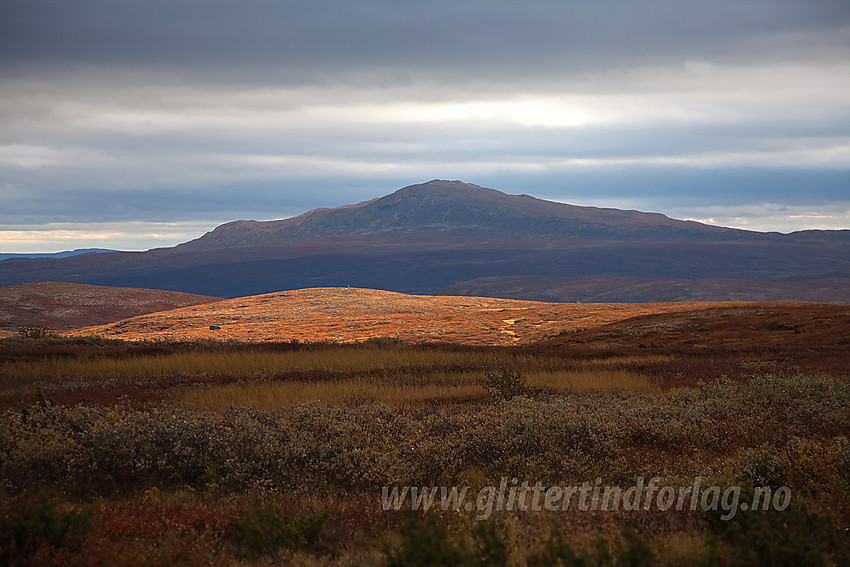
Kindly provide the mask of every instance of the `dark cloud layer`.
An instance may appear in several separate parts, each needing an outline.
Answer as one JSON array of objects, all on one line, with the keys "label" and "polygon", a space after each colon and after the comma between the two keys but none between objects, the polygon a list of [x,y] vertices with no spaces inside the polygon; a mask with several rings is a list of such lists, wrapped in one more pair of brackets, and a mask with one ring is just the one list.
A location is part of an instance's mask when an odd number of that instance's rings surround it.
[{"label": "dark cloud layer", "polygon": [[[411,3],[389,0],[291,1],[237,2],[214,0],[124,2],[12,0],[4,3],[0,57],[6,65],[37,63],[128,65],[163,67],[190,73],[202,70],[221,76],[274,71],[330,78],[353,70],[388,69],[404,72],[451,71],[465,75],[497,72],[538,74],[541,70],[592,69],[599,65],[617,68],[654,61],[669,62],[691,58],[754,59],[798,57],[840,40],[828,32],[840,32],[850,21],[850,6],[842,0],[796,1],[724,1],[698,4],[674,0],[633,2],[495,1],[438,1]],[[278,77],[261,75],[262,79],[274,81]]]}]

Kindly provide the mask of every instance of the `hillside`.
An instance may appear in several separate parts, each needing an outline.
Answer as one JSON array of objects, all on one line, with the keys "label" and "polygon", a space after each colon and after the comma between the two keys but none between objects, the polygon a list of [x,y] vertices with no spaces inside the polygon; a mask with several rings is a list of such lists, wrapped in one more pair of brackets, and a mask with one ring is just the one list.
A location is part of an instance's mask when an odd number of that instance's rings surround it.
[{"label": "hillside", "polygon": [[[12,259],[0,262],[0,285],[44,281],[67,281],[103,285],[174,290],[221,297],[237,297],[304,288],[348,286],[383,289],[412,294],[478,294],[525,299],[656,302],[672,299],[733,299],[748,300],[823,299],[850,302],[850,231],[808,231],[786,235],[731,229],[672,219],[658,214],[574,206],[537,199],[526,195],[511,195],[461,182],[434,181],[404,188],[384,197],[334,209],[318,209],[293,218],[269,222],[241,221],[225,224],[197,239],[174,247],[148,251],[90,254],[68,258]],[[532,285],[516,286],[516,278],[558,278],[562,285],[543,294]],[[667,284],[639,286],[603,297],[599,296],[622,287],[623,278],[650,279]],[[812,285],[834,289],[824,296],[806,295]],[[575,287],[573,278],[593,279],[594,285]],[[487,278],[487,288],[477,285]]]},{"label": "hillside", "polygon": [[517,297],[540,301],[563,302],[641,302],[650,297],[662,302],[758,301],[785,300],[847,303],[850,299],[850,279],[832,278],[785,282],[722,278],[678,279],[617,276],[602,277],[594,276],[570,277],[521,276],[504,276],[483,278],[452,284],[440,292],[449,295],[462,295],[512,298]]},{"label": "hillside", "polygon": [[580,304],[548,303],[474,297],[420,296],[361,288],[317,288],[239,298],[144,315],[106,325],[75,330],[70,335],[97,335],[134,340],[209,338],[223,340],[258,341],[322,341],[349,342],[388,338],[414,342],[451,342],[463,344],[498,345],[522,344],[564,333],[643,315],[695,309],[701,304],[670,303],[664,304]]},{"label": "hillside", "polygon": [[20,327],[43,326],[60,332],[82,326],[100,324],[138,315],[216,301],[221,298],[160,290],[108,287],[68,283],[44,282],[32,284],[23,284],[0,288],[0,330],[15,331]]},{"label": "hillside", "polygon": [[797,366],[842,375],[848,372],[845,362],[850,348],[850,305],[808,302],[685,302],[663,303],[553,303],[461,296],[421,296],[358,288],[316,288],[239,298],[138,316],[109,324],[70,331],[70,336],[95,335],[132,340],[170,340],[203,339],[247,341],[360,342],[372,339],[396,339],[413,343],[447,342],[464,345],[523,346],[545,355],[560,352],[569,357],[621,356],[660,354],[684,357],[692,367],[658,365],[652,372],[675,381],[683,371],[694,379],[713,380],[722,375],[741,377],[752,371],[786,372]]},{"label": "hillside", "polygon": [[673,312],[657,312],[586,328],[573,334],[553,338],[547,342],[548,346],[605,343],[610,346],[634,347],[639,346],[687,347],[693,349],[719,346],[731,350],[741,345],[758,344],[767,352],[789,348],[803,353],[811,346],[831,345],[850,353],[850,306],[825,303],[803,302],[741,302],[737,303],[694,303],[690,309]]},{"label": "hillside", "polygon": [[[691,359],[691,364],[676,369],[674,374],[692,379],[714,380],[723,375],[731,378],[748,379],[755,375],[809,372],[819,372],[850,378],[850,368],[846,363],[850,350],[850,306],[835,303],[787,302],[695,303],[693,309],[644,315],[587,328],[581,331],[545,340],[537,346],[574,353],[579,349],[585,352],[634,353],[666,353]],[[661,367],[658,374],[665,374]]]}]

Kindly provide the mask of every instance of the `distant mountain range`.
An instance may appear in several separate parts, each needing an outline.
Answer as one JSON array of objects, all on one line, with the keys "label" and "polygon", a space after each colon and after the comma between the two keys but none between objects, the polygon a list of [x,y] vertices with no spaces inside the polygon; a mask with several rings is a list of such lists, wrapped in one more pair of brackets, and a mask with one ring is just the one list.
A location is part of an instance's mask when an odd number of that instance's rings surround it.
[{"label": "distant mountain range", "polygon": [[115,252],[116,250],[96,248],[88,248],[84,249],[77,249],[70,251],[65,251],[53,253],[0,253],[0,261],[12,258],[62,258],[91,253],[100,253]]},{"label": "distant mountain range", "polygon": [[289,219],[268,222],[242,221],[227,223],[197,239],[173,247],[148,251],[90,254],[66,258],[12,259],[0,262],[0,285],[42,281],[65,281],[103,285],[166,289],[223,297],[236,297],[297,288],[351,286],[423,294],[483,294],[499,297],[564,301],[633,301],[729,299],[850,301],[850,231],[805,231],[788,234],[755,232],[671,219],[661,214],[568,205],[521,195],[511,195],[462,182],[437,180],[404,188],[382,198],[337,208],[317,209]]}]

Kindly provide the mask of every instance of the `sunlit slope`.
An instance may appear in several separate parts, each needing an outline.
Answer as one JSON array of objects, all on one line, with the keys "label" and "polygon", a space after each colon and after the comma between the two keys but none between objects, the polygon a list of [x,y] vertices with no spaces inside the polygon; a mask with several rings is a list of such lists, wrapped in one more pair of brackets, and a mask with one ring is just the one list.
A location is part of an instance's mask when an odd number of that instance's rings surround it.
[{"label": "sunlit slope", "polygon": [[643,315],[691,310],[703,305],[690,303],[608,304],[568,304],[474,297],[412,295],[361,288],[314,288],[245,297],[140,316],[105,325],[80,329],[71,333],[77,335],[98,335],[127,339],[210,339],[252,341],[279,340],[354,342],[377,338],[390,338],[413,342],[430,342],[439,341],[483,345],[504,345],[524,343]]}]

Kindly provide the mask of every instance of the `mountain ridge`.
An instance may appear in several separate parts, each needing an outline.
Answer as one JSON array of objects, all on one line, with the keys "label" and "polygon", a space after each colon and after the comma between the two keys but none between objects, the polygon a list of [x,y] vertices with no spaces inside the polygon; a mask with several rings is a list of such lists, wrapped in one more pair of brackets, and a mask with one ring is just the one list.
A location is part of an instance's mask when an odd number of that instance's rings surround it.
[{"label": "mountain ridge", "polygon": [[[584,302],[604,292],[606,297],[625,297],[630,301],[649,302],[710,292],[713,298],[777,300],[800,298],[801,282],[810,281],[821,287],[835,281],[836,291],[816,296],[850,302],[850,231],[806,231],[790,234],[756,232],[672,219],[660,214],[576,206],[519,195],[512,195],[462,182],[436,180],[405,187],[385,196],[342,207],[319,209],[278,221],[233,221],[183,245],[140,252],[91,254],[61,259],[11,259],[0,263],[0,285],[45,281],[62,281],[111,286],[165,289],[219,297],[236,297],[303,288],[352,286],[415,294],[470,292],[486,280],[488,294],[519,299],[539,299],[542,288],[531,279],[518,286],[513,278],[555,278],[564,281],[563,293],[545,284],[545,297],[571,297]],[[635,286],[623,278],[651,278],[654,284]],[[575,286],[575,278],[595,278],[600,284]]]},{"label": "mountain ridge", "polygon": [[383,197],[340,207],[315,209],[291,218],[271,221],[235,221],[223,224],[199,238],[179,245],[182,249],[206,249],[266,245],[293,242],[324,236],[399,233],[419,231],[451,232],[455,231],[474,234],[493,234],[529,237],[554,237],[628,239],[653,237],[719,239],[771,237],[770,233],[764,233],[703,224],[698,222],[673,219],[662,214],[620,209],[579,206],[540,199],[527,195],[510,195],[496,190],[458,181],[433,180],[425,183],[407,186]]},{"label": "mountain ridge", "polygon": [[51,253],[0,253],[0,261],[11,259],[44,258],[63,258],[85,254],[98,253],[106,253],[117,252],[117,250],[96,248],[86,248],[84,249],[79,249],[69,250]]}]

